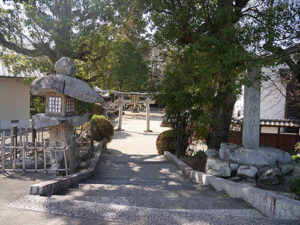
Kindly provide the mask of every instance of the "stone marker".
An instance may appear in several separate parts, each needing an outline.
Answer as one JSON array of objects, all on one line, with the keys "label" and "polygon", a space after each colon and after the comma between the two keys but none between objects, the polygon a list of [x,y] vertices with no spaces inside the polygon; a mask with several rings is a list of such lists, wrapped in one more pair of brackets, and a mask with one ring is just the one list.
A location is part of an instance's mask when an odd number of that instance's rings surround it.
[{"label": "stone marker", "polygon": [[256,68],[252,71],[248,71],[247,76],[250,81],[254,83],[249,87],[245,86],[244,93],[244,113],[243,128],[243,132],[242,143],[245,148],[249,148],[258,149],[259,147],[260,124],[260,80],[257,78],[260,74],[261,68]]}]

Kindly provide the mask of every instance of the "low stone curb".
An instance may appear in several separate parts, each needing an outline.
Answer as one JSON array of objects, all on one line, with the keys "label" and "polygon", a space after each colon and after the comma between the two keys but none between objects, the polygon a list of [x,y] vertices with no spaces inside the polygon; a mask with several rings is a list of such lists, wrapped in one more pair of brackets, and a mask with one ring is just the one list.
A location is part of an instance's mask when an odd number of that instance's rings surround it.
[{"label": "low stone curb", "polygon": [[[77,183],[80,183],[81,181],[93,176],[97,164],[102,152],[102,148],[96,152],[95,153],[94,157],[92,158],[90,162],[90,166],[86,169],[76,173],[66,176],[52,180],[46,181],[40,183],[34,184],[30,186],[30,195],[50,196]],[[101,144],[98,145],[101,146]]]},{"label": "low stone curb", "polygon": [[198,171],[194,170],[179,159],[175,156],[169,152],[165,151],[164,155],[167,159],[175,164],[190,180],[201,183],[205,185],[211,185],[215,190],[220,191],[225,191],[230,197],[235,198],[241,198],[266,216],[279,219],[300,220],[300,201],[294,200],[278,194],[268,191],[248,186],[231,181],[211,175]]}]

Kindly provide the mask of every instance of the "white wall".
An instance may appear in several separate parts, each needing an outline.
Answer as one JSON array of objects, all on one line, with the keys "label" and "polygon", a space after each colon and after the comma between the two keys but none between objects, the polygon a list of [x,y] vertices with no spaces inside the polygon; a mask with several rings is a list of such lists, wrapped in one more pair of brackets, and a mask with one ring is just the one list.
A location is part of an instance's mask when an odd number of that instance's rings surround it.
[{"label": "white wall", "polygon": [[6,129],[11,127],[11,120],[19,120],[18,126],[23,127],[29,124],[30,112],[30,96],[29,87],[24,84],[23,81],[17,78],[6,78],[0,77],[0,129]]},{"label": "white wall", "polygon": [[[260,119],[285,119],[285,97],[286,91],[284,86],[281,82],[280,77],[278,72],[278,68],[276,69],[266,68],[262,68],[262,73],[270,78],[268,81],[263,81],[261,87],[261,96]],[[243,106],[244,102],[243,97],[243,93],[239,97],[235,105],[234,110],[234,117],[238,117],[239,113],[241,115],[239,117],[243,117]]]}]

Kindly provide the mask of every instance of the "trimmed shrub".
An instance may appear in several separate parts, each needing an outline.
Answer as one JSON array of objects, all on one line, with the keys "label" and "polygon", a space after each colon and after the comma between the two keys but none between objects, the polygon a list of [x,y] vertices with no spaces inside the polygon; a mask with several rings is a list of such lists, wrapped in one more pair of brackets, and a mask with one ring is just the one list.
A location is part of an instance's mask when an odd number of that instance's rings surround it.
[{"label": "trimmed shrub", "polygon": [[114,127],[113,125],[105,116],[101,115],[95,115],[91,118],[91,122],[93,122],[94,126],[93,133],[94,131],[94,139],[97,140],[101,140],[104,138],[109,142],[112,138],[114,134]]},{"label": "trimmed shrub", "polygon": [[158,136],[158,137],[156,141],[156,145],[157,149],[159,155],[163,155],[164,153],[164,151],[168,151],[172,153],[175,153],[176,134],[177,133],[173,130],[168,130],[163,132]]},{"label": "trimmed shrub", "polygon": [[[114,134],[114,127],[112,123],[104,116],[100,115],[95,115],[91,118],[90,122],[87,123],[82,126],[84,128],[90,127],[90,124],[92,121],[94,126],[93,129],[94,140],[99,141],[105,139],[109,142],[110,142]],[[90,132],[89,131],[88,136],[90,136]]]},{"label": "trimmed shrub", "polygon": [[299,199],[300,197],[300,179],[296,179],[296,180],[290,183],[289,187],[290,191],[295,193],[298,197]]}]

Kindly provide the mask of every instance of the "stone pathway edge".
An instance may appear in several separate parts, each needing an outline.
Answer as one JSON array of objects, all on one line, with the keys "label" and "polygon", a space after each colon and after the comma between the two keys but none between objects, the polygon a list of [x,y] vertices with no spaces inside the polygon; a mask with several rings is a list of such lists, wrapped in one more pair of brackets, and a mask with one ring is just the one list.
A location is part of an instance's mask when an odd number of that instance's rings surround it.
[{"label": "stone pathway edge", "polygon": [[279,194],[276,194],[270,191],[264,190],[257,188],[248,186],[231,181],[218,177],[194,170],[179,159],[174,155],[167,151],[165,151],[164,154],[167,159],[173,163],[192,181],[206,185],[210,185],[217,191],[225,191],[230,197],[235,198],[240,198],[262,213],[263,214],[268,217],[279,219],[300,220],[300,201],[295,200],[291,199]]},{"label": "stone pathway edge", "polygon": [[100,142],[98,146],[98,150],[96,151],[94,156],[91,160],[90,162],[90,166],[86,169],[76,173],[66,176],[46,181],[31,185],[30,188],[30,195],[50,196],[57,193],[61,190],[66,189],[70,187],[75,184],[79,183],[84,180],[90,177],[94,174],[97,164],[100,158],[101,154],[103,150],[102,147],[102,143]]}]

